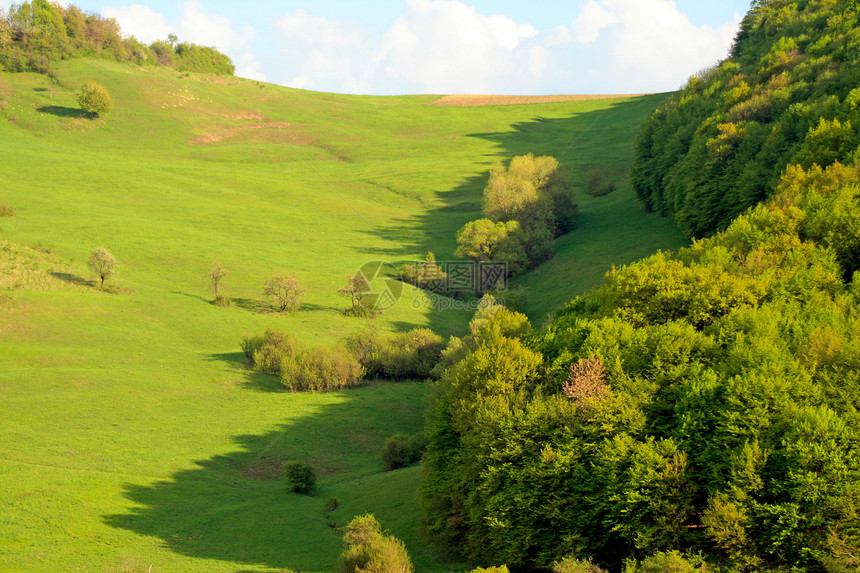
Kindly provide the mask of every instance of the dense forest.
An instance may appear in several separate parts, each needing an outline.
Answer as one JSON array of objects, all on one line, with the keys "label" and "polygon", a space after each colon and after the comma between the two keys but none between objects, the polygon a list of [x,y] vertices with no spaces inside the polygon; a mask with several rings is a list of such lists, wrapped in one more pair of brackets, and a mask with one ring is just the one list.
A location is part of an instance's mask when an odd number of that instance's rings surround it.
[{"label": "dense forest", "polygon": [[73,5],[64,6],[58,3],[45,0],[33,0],[19,4],[13,4],[6,15],[0,9],[0,71],[17,72],[30,71],[50,73],[52,63],[60,60],[81,57],[101,57],[145,65],[169,66],[184,71],[232,75],[235,69],[229,58],[215,49],[178,41],[175,36],[146,45],[131,37],[124,38],[116,21],[93,13],[85,13]]},{"label": "dense forest", "polygon": [[664,252],[608,273],[602,285],[565,305],[545,328],[536,332],[525,317],[487,299],[463,338],[452,338],[437,369],[441,374],[428,420],[422,496],[429,531],[440,545],[481,566],[505,564],[517,570],[596,571],[857,571],[860,565],[860,191],[856,126],[860,124],[860,36],[854,4],[830,0],[790,2],[755,2],[743,23],[729,59],[693,80],[649,118],[638,141],[634,183],[647,208],[673,216],[688,235],[712,235],[672,254]]},{"label": "dense forest", "polygon": [[860,139],[860,66],[860,30],[856,2],[841,0],[756,0],[744,20],[728,59],[690,79],[688,85],[668,99],[646,123],[638,139],[632,178],[634,188],[648,209],[673,217],[683,232],[692,237],[703,237],[725,228],[733,218],[771,194],[787,164],[830,166],[834,161],[851,162]]}]

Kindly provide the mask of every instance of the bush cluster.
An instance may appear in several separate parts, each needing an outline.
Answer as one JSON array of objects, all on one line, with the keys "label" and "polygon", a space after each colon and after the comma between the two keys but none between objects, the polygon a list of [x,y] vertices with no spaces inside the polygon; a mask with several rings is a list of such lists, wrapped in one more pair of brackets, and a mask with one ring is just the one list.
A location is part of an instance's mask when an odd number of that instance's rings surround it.
[{"label": "bush cluster", "polygon": [[291,391],[328,391],[357,385],[364,376],[365,370],[351,352],[341,346],[335,348],[321,347],[304,347],[299,340],[289,333],[269,328],[263,335],[247,336],[242,339],[241,346],[245,355],[253,364],[255,371],[279,376],[284,387]]},{"label": "bush cluster", "polygon": [[417,328],[401,333],[383,333],[371,328],[347,337],[345,341],[346,345],[366,370],[368,377],[401,380],[409,378],[427,378],[438,361],[444,346],[444,340],[428,328]]},{"label": "bush cluster", "polygon": [[317,481],[316,470],[308,464],[300,462],[290,462],[285,465],[283,471],[284,480],[287,487],[293,492],[311,496],[315,490]]},{"label": "bush cluster", "polygon": [[391,471],[412,465],[419,462],[426,447],[426,436],[421,432],[410,436],[403,433],[398,433],[393,435],[387,439],[383,447],[381,455],[383,466],[385,471]]},{"label": "bush cluster", "polygon": [[578,210],[564,172],[554,158],[546,156],[539,157],[529,154],[513,158],[507,169],[500,162],[491,169],[489,180],[483,192],[483,213],[485,218],[470,222],[457,232],[457,255],[469,258],[476,262],[506,262],[509,275],[515,275],[552,257],[552,239],[575,228]]},{"label": "bush cluster", "polygon": [[344,549],[340,556],[337,569],[338,573],[412,573],[414,569],[403,542],[395,537],[383,532],[380,525],[374,516],[370,514],[357,516],[346,526],[343,539]]}]

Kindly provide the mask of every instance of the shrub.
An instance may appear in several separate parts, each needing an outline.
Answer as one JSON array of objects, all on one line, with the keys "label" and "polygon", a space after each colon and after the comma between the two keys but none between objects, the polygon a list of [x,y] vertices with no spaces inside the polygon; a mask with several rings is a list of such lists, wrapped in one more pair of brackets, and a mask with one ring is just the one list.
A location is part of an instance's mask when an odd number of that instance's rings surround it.
[{"label": "shrub", "polygon": [[254,353],[258,351],[266,342],[266,335],[254,335],[252,336],[243,336],[240,345],[246,358],[253,363],[254,361]]},{"label": "shrub", "polygon": [[328,391],[358,385],[364,374],[364,369],[351,353],[344,349],[334,349],[326,347],[314,347],[299,352],[291,359],[281,362],[281,381],[284,387],[292,391]]},{"label": "shrub", "polygon": [[92,116],[98,116],[113,110],[113,103],[111,98],[104,86],[97,82],[91,81],[87,81],[83,86],[78,96],[78,102],[82,109]]},{"label": "shrub", "polygon": [[15,211],[7,204],[0,199],[0,217],[10,217],[15,215]]},{"label": "shrub", "polygon": [[327,500],[326,505],[327,512],[328,511],[334,511],[339,508],[340,504],[338,499],[335,497],[331,497]]},{"label": "shrub", "polygon": [[426,446],[426,439],[423,433],[420,433],[410,436],[404,433],[397,433],[388,438],[384,444],[381,456],[385,471],[389,471],[409,466],[420,461],[421,457]]},{"label": "shrub", "polygon": [[588,561],[584,560],[580,560],[573,557],[567,557],[553,564],[553,573],[606,573],[604,570]]},{"label": "shrub", "polygon": [[700,556],[685,556],[677,551],[670,551],[668,552],[660,552],[645,559],[638,565],[632,561],[627,562],[624,569],[624,573],[706,573],[710,570]]},{"label": "shrub", "polygon": [[611,193],[615,190],[615,184],[606,178],[602,171],[594,169],[587,174],[586,187],[586,193],[593,197],[598,197],[607,195]]},{"label": "shrub", "polygon": [[281,374],[283,363],[293,358],[300,348],[300,342],[291,334],[273,329],[268,329],[261,338],[248,341],[248,347],[253,346],[252,359],[255,371],[270,374]]},{"label": "shrub", "polygon": [[345,342],[356,358],[367,371],[368,376],[396,379],[412,378],[427,378],[440,357],[444,346],[444,340],[428,328],[417,328],[404,333],[380,333],[374,329],[368,329],[348,337]]},{"label": "shrub", "polygon": [[402,541],[383,532],[380,525],[373,515],[365,514],[354,518],[346,527],[343,540],[344,544],[344,550],[340,556],[337,571],[341,573],[412,573],[414,569],[405,547]]},{"label": "shrub", "polygon": [[317,480],[316,473],[313,467],[305,463],[299,462],[292,462],[285,465],[283,472],[285,483],[290,490],[296,493],[311,495],[315,489]]},{"label": "shrub", "polygon": [[480,567],[473,569],[468,573],[509,573],[509,569],[505,564],[500,566],[494,566],[486,568]]}]

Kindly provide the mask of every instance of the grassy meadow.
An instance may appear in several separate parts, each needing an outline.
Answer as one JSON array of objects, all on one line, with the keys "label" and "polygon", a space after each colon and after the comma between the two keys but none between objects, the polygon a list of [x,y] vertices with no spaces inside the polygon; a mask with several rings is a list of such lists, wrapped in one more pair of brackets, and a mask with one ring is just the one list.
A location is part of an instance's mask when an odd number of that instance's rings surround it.
[{"label": "grassy meadow", "polygon": [[[435,106],[436,96],[365,97],[312,93],[232,78],[211,77],[90,60],[72,60],[56,65],[57,84],[37,74],[0,74],[0,199],[16,211],[0,225],[0,571],[332,571],[341,546],[338,528],[358,512],[373,511],[385,527],[405,541],[419,571],[458,571],[463,566],[441,563],[420,538],[419,467],[383,473],[378,453],[389,434],[419,431],[428,388],[421,382],[369,384],[361,389],[329,394],[291,394],[280,391],[277,378],[250,373],[239,349],[240,337],[272,327],[290,331],[309,344],[330,344],[366,323],[342,314],[349,302],[336,294],[348,275],[369,261],[402,264],[420,259],[431,249],[440,261],[453,258],[456,229],[479,216],[481,193],[490,164],[527,152],[557,156],[580,187],[589,168],[599,167],[616,179],[617,191],[600,199],[579,194],[581,226],[558,241],[556,258],[515,282],[529,289],[529,314],[538,324],[556,306],[595,284],[610,267],[684,242],[669,222],[644,214],[625,179],[638,126],[664,96],[481,107]],[[466,310],[434,311],[408,286],[399,302],[373,322],[388,331],[425,325],[444,335],[461,334],[471,314]],[[265,278],[294,271],[306,289],[300,312],[283,316],[268,311],[261,295]],[[287,460],[312,462],[321,476],[315,497],[286,494],[277,472]],[[89,78],[103,83],[114,98],[115,110],[98,120],[81,115],[74,91]],[[109,294],[95,289],[85,261],[97,246],[106,246],[120,263]],[[234,304],[215,307],[205,276],[215,260],[229,272],[223,288]],[[337,510],[326,508],[330,497],[339,501]]]}]

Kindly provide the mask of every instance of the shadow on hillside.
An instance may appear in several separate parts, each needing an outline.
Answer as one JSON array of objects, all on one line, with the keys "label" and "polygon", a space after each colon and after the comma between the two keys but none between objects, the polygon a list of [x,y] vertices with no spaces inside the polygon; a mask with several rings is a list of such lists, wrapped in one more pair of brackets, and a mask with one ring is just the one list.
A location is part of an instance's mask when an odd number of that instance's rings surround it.
[{"label": "shadow on hillside", "polygon": [[[381,472],[379,452],[387,436],[400,431],[410,433],[417,430],[421,420],[421,400],[414,387],[407,390],[390,385],[377,388],[364,388],[331,395],[284,397],[284,407],[302,413],[260,435],[240,435],[233,438],[234,451],[195,462],[193,467],[173,474],[170,479],[147,485],[127,483],[122,487],[130,505],[126,513],[104,516],[104,520],[109,526],[159,539],[171,552],[196,558],[217,560],[243,566],[264,566],[279,570],[310,571],[332,571],[341,548],[341,535],[327,524],[325,505],[330,495],[329,484]],[[317,491],[312,497],[288,493],[281,480],[282,467],[289,461],[300,461],[314,465],[320,479]],[[392,531],[396,536],[409,532]]]},{"label": "shadow on hillside", "polygon": [[50,105],[48,106],[44,106],[37,108],[37,111],[42,113],[54,115],[59,117],[70,118],[84,118],[89,117],[89,114],[84,110],[77,108],[73,108],[62,106]]},{"label": "shadow on hillside", "polygon": [[97,282],[93,280],[88,280],[70,273],[51,271],[49,274],[54,277],[70,284],[78,286],[95,287],[97,286]]},{"label": "shadow on hillside", "polygon": [[[667,95],[660,94],[628,100],[609,101],[607,107],[562,118],[535,117],[530,120],[513,124],[510,131],[468,134],[468,136],[494,142],[496,151],[485,158],[486,171],[465,179],[457,187],[440,193],[440,205],[417,216],[392,220],[388,226],[366,231],[384,240],[391,247],[366,250],[368,255],[383,258],[397,266],[416,262],[411,257],[434,250],[438,262],[458,260],[455,256],[457,230],[467,222],[483,217],[480,213],[483,189],[486,184],[490,167],[498,161],[508,162],[512,157],[529,153],[554,156],[566,168],[576,191],[582,217],[586,219],[591,215],[589,201],[583,191],[586,172],[591,168],[611,166],[609,172],[626,173],[632,156],[632,144],[641,124],[647,116]],[[429,327],[443,332],[451,323],[442,316],[445,310],[435,310],[431,314]],[[645,216],[645,211],[631,193],[629,200]],[[559,300],[558,305],[580,293],[571,291],[565,300]],[[626,221],[614,221],[614,225],[623,226]],[[607,261],[607,269],[616,261]],[[573,230],[573,237],[582,230]]]},{"label": "shadow on hillside", "polygon": [[248,359],[245,356],[243,351],[228,353],[218,353],[207,356],[210,361],[224,362],[230,365],[238,372],[242,373],[245,379],[241,385],[251,390],[262,392],[285,392],[285,388],[281,383],[279,377],[275,375],[258,373],[254,372]]}]

